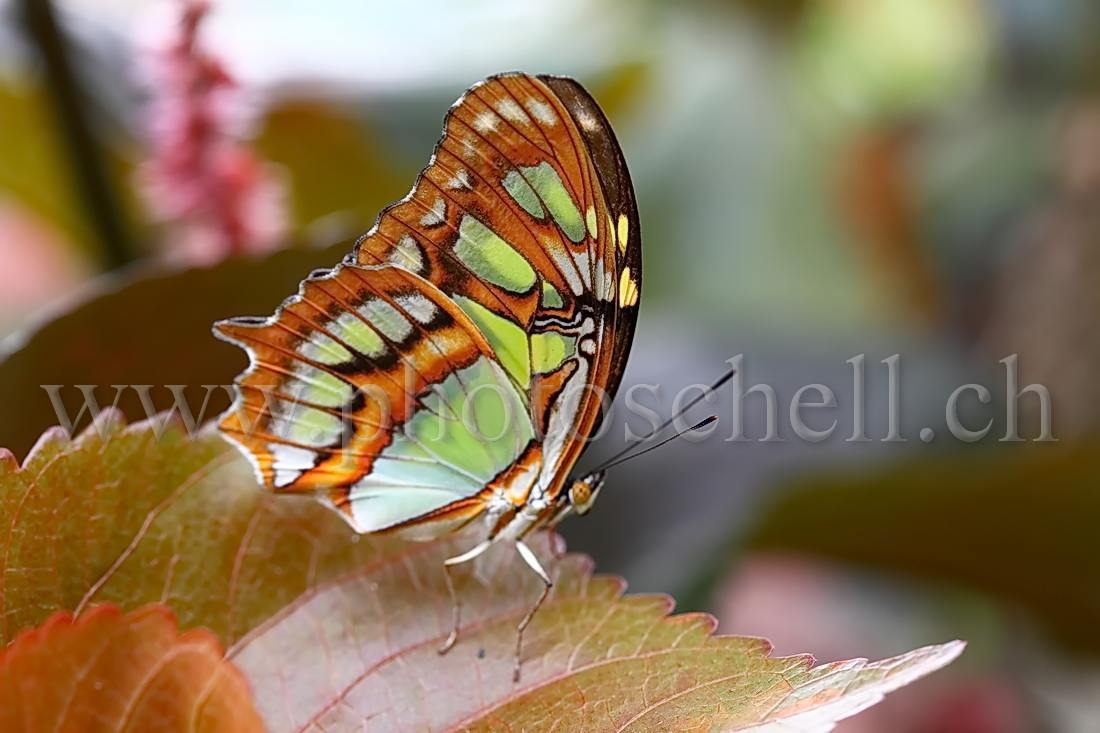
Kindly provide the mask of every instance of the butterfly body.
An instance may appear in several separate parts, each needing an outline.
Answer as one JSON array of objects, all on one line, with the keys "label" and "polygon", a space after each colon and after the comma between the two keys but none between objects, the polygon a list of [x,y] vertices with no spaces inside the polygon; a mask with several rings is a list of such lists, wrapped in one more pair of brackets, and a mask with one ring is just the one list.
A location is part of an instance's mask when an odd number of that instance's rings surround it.
[{"label": "butterfly body", "polygon": [[493,76],[468,90],[447,115],[443,136],[408,196],[382,212],[375,226],[337,268],[313,273],[270,319],[240,318],[216,323],[216,334],[247,349],[252,365],[238,378],[239,398],[220,423],[221,431],[250,458],[262,483],[271,491],[316,493],[359,531],[394,533],[428,540],[479,524],[481,541],[448,565],[470,559],[495,542],[511,540],[548,585],[550,580],[522,540],[533,531],[551,527],[571,512],[585,513],[604,482],[601,474],[570,481],[570,473],[619,386],[636,320],[641,271],[640,239],[635,200],[623,156],[603,113],[581,86],[568,78],[517,74]]}]

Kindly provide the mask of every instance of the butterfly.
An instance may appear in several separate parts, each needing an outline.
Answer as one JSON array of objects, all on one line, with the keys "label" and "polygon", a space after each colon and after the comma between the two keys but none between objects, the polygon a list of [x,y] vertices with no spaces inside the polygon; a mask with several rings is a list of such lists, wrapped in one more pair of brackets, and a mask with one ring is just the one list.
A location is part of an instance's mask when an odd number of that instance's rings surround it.
[{"label": "butterfly", "polygon": [[408,196],[383,210],[374,226],[336,268],[313,272],[270,318],[235,318],[215,323],[215,334],[246,349],[251,365],[236,380],[238,398],[220,422],[220,431],[249,458],[262,484],[270,491],[313,494],[335,509],[360,533],[391,533],[426,541],[476,525],[478,540],[469,551],[444,562],[453,605],[453,628],[440,653],[455,644],[461,615],[449,569],[480,555],[494,543],[510,542],[545,585],[541,596],[518,627],[514,666],[518,681],[522,633],[548,594],[553,581],[524,541],[535,531],[554,528],[566,515],[587,513],[605,482],[604,470],[571,479],[574,464],[597,429],[621,382],[637,320],[642,264],[637,205],[623,153],[601,108],[579,83],[567,77],[508,73],[487,78],[465,92],[446,115],[443,135]]}]

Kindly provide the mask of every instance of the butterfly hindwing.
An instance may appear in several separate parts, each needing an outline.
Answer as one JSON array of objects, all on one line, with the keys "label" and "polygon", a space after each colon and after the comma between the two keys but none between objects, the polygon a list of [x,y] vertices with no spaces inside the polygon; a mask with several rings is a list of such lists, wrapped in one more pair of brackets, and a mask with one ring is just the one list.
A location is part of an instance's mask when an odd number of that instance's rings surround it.
[{"label": "butterfly hindwing", "polygon": [[[524,400],[477,327],[454,302],[428,282],[398,267],[363,268],[346,264],[303,282],[300,293],[284,303],[276,316],[269,320],[238,319],[218,323],[218,334],[249,349],[254,363],[238,380],[241,404],[222,421],[223,432],[252,454],[265,485],[279,491],[323,491],[365,531],[381,529],[477,493],[518,458],[533,436]],[[519,416],[504,427],[500,411],[507,410]]]}]

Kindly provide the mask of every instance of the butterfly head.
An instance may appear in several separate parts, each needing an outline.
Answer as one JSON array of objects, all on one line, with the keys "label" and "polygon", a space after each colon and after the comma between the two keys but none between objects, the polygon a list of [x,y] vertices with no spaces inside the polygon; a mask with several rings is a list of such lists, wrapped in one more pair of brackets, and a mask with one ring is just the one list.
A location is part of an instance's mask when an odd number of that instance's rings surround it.
[{"label": "butterfly head", "polygon": [[606,471],[600,470],[591,473],[578,480],[573,481],[568,493],[568,499],[573,511],[578,515],[584,515],[590,510],[606,480]]}]

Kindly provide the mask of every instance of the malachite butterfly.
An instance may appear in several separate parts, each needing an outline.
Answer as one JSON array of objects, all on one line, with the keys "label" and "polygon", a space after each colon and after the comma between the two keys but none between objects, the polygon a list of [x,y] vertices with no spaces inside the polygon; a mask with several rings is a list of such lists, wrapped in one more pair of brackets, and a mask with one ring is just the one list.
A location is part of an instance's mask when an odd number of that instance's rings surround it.
[{"label": "malachite butterfly", "polygon": [[[263,485],[271,491],[315,494],[338,511],[357,531],[397,533],[416,539],[433,539],[472,525],[480,535],[470,551],[447,561],[446,568],[476,557],[495,542],[510,541],[550,589],[550,578],[523,540],[534,531],[552,528],[569,513],[586,513],[604,481],[602,470],[572,481],[569,475],[621,382],[636,322],[641,281],[641,247],[636,201],[623,155],[604,113],[580,84],[570,78],[509,73],[488,78],[469,89],[446,115],[443,136],[408,197],[388,207],[341,265],[312,273],[270,318],[236,318],[216,323],[215,334],[248,350],[252,364],[237,380],[238,399],[220,423],[221,432],[250,459]],[[516,676],[522,631],[547,594],[545,590],[517,633]],[[454,644],[459,618],[455,602],[455,628],[442,651]]]}]

